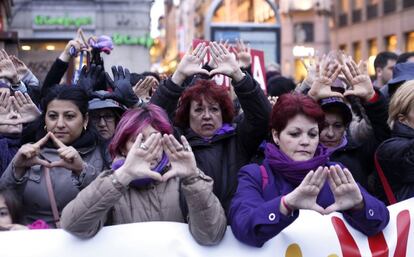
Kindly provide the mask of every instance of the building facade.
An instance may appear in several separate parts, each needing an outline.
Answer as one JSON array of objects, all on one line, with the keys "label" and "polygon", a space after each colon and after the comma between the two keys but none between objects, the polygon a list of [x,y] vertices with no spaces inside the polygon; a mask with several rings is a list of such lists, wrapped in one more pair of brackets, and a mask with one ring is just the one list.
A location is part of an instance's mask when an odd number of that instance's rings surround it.
[{"label": "building facade", "polygon": [[396,52],[397,54],[408,51],[414,51],[414,0],[338,0],[334,2],[333,11],[333,22],[334,26],[331,30],[331,44],[333,49],[341,49],[351,55],[355,60],[368,59],[370,63],[370,70],[371,76],[374,72],[373,67],[373,62],[378,52],[385,51],[389,51]]},{"label": "building facade", "polygon": [[[77,28],[82,28],[86,37],[105,35],[112,37],[114,49],[110,55],[102,54],[105,65],[105,70],[110,71],[111,65],[122,65],[136,72],[142,72],[150,68],[149,48],[153,45],[153,40],[149,37],[150,29],[150,16],[151,0],[68,0],[64,1],[42,0],[27,1],[23,0],[14,0],[13,17],[10,29],[18,31],[19,43],[19,56],[39,78],[43,79],[53,62],[64,48],[67,42],[76,36]],[[69,73],[66,79],[68,83],[71,77]],[[78,64],[74,63],[69,72]]]}]

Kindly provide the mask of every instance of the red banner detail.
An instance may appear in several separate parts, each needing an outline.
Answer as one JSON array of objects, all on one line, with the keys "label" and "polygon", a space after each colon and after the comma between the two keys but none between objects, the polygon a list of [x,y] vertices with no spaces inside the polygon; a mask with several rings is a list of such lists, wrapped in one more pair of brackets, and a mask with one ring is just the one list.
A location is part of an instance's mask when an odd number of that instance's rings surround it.
[{"label": "red banner detail", "polygon": [[338,237],[343,257],[361,257],[361,254],[359,249],[354,239],[346,227],[344,223],[340,218],[336,217],[332,217],[331,220],[332,223]]},{"label": "red banner detail", "polygon": [[396,248],[394,253],[394,257],[406,257],[408,239],[410,227],[410,214],[408,210],[402,210],[397,216],[397,243]]},{"label": "red banner detail", "polygon": [[369,245],[372,255],[372,257],[388,257],[389,251],[388,246],[384,237],[384,234],[381,232],[377,234],[368,238],[368,241]]}]

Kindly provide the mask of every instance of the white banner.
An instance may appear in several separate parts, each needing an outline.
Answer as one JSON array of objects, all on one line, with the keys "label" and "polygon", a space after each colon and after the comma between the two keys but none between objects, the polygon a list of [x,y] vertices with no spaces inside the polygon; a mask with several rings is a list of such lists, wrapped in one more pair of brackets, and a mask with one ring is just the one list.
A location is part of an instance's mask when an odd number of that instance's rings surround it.
[{"label": "white banner", "polygon": [[173,256],[181,257],[188,256],[195,257],[200,256],[229,257],[260,256],[285,257],[352,257],[356,256],[395,257],[414,256],[414,244],[406,244],[414,239],[413,227],[410,221],[413,217],[414,207],[414,198],[389,207],[390,213],[390,222],[383,232],[375,237],[368,238],[345,223],[340,213],[324,216],[312,211],[301,211],[298,219],[277,236],[270,240],[261,248],[256,248],[245,245],[237,241],[233,235],[229,226],[223,241],[219,245],[212,247],[204,247],[197,244],[189,233],[187,224],[166,222],[151,222],[112,226],[103,228],[94,238],[86,240],[79,239],[60,229],[0,232],[0,256],[10,257],[19,256],[43,257],[50,256],[68,257],[119,256],[124,257],[135,256]]}]

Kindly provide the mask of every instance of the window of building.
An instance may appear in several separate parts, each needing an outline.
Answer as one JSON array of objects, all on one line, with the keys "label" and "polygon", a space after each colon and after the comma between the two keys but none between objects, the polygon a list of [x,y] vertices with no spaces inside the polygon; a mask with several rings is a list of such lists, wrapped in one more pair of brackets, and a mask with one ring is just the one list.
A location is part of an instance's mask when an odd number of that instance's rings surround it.
[{"label": "window of building", "polygon": [[397,36],[395,35],[390,35],[385,38],[385,42],[386,50],[388,51],[395,52],[397,49]]},{"label": "window of building", "polygon": [[394,0],[384,0],[383,2],[383,6],[384,14],[387,14],[395,11],[396,9],[396,2],[398,1]]},{"label": "window of building", "polygon": [[[304,81],[302,80],[306,77],[307,73],[306,69],[303,64],[301,60],[302,59],[295,59],[295,63],[294,64],[295,68],[294,77],[295,81],[297,82]],[[304,61],[307,62],[308,62],[307,58],[304,58]]]},{"label": "window of building", "polygon": [[366,9],[367,19],[372,19],[378,16],[378,0],[369,0],[367,3]]},{"label": "window of building", "polygon": [[414,51],[414,32],[409,32],[408,34],[407,32],[406,39],[406,51],[409,52]]},{"label": "window of building", "polygon": [[362,51],[361,42],[354,42],[353,45],[353,58],[356,63],[358,63],[362,58]]},{"label": "window of building", "polygon": [[353,0],[352,11],[352,22],[356,23],[361,21],[362,19],[362,10],[363,0]]},{"label": "window of building", "polygon": [[339,44],[339,49],[342,51],[346,53],[348,49],[347,50],[347,45],[345,44],[341,44],[340,46]]},{"label": "window of building", "polygon": [[369,40],[368,41],[368,50],[369,56],[373,56],[377,55],[378,51],[378,44],[376,39],[371,39]]},{"label": "window of building", "polygon": [[348,13],[349,11],[349,0],[340,0],[340,6],[339,4],[340,9],[340,13]]},{"label": "window of building", "polygon": [[296,23],[294,26],[294,41],[296,44],[300,44],[312,42],[314,41],[314,26],[312,22],[303,22],[299,23]]},{"label": "window of building", "polygon": [[353,7],[354,11],[356,9],[362,9],[364,1],[362,0],[353,0]]},{"label": "window of building", "polygon": [[378,53],[378,44],[376,39],[372,39],[368,40],[368,52],[369,56],[368,61],[368,72],[370,76],[371,76],[375,75],[374,62],[375,58]]}]

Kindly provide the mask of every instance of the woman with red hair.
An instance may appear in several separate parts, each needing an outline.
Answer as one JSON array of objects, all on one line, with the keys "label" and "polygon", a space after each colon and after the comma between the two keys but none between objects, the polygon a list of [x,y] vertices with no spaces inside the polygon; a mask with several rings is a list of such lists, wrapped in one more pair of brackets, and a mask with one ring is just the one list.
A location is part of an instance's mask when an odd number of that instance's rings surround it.
[{"label": "woman with red hair", "polygon": [[[239,169],[250,161],[260,144],[266,138],[271,106],[259,85],[249,74],[242,71],[233,55],[228,51],[224,45],[213,42],[207,47],[203,42],[184,56],[172,77],[161,84],[150,101],[162,107],[171,115],[176,111],[175,124],[179,133],[185,135],[194,152],[198,167],[214,180],[214,192],[226,211],[237,186],[237,173]],[[238,123],[233,123],[234,113],[233,103],[226,88],[220,87],[212,80],[193,78],[197,74],[212,76],[218,74],[224,74],[232,79],[232,85],[243,110],[243,116]],[[210,71],[201,68],[200,65],[209,49],[210,55],[218,67]],[[186,79],[193,79],[192,83],[187,87],[188,83],[184,83]]]},{"label": "woman with red hair", "polygon": [[319,143],[319,135],[324,123],[324,113],[317,103],[307,96],[299,94],[283,94],[278,100],[273,109],[271,118],[272,142],[266,145],[264,165],[251,164],[244,166],[239,172],[237,191],[230,206],[229,219],[234,235],[241,241],[252,246],[260,247],[268,240],[275,236],[296,220],[302,208],[316,211],[322,214],[328,214],[335,211],[341,212],[348,223],[356,229],[368,236],[374,235],[381,231],[389,222],[389,213],[384,203],[372,196],[354,180],[349,170],[338,163],[329,162],[330,151]]}]

